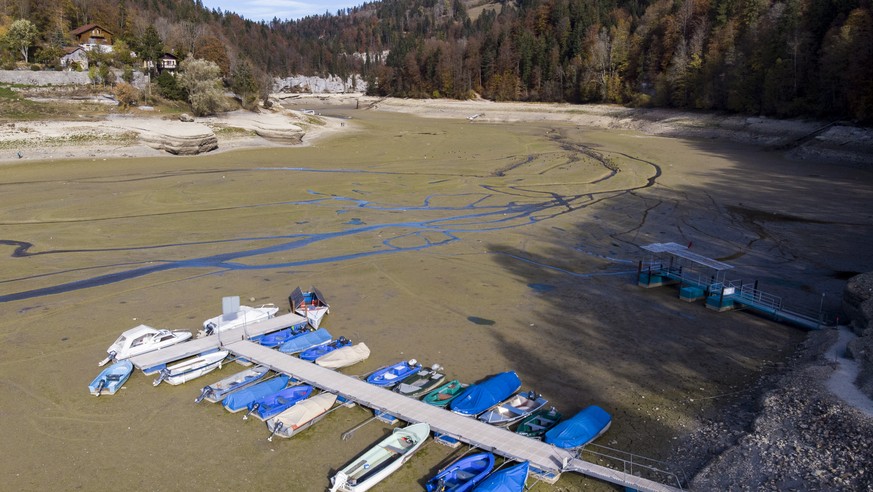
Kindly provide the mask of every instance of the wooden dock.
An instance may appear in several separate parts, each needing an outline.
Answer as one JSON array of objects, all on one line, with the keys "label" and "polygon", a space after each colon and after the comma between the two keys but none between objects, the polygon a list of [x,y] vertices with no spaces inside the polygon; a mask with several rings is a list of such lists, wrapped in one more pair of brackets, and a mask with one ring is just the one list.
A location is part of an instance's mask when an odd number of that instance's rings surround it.
[{"label": "wooden dock", "polygon": [[555,479],[563,472],[575,472],[641,491],[662,492],[680,490],[673,487],[579,459],[572,452],[519,435],[506,429],[483,423],[474,418],[465,417],[448,411],[367,383],[363,381],[288,355],[247,340],[238,338],[222,347],[238,356],[269,367],[273,370],[346,398],[364,406],[393,415],[409,423],[427,422],[435,433],[443,434],[513,460],[530,462],[531,467],[546,475],[553,475]]},{"label": "wooden dock", "polygon": [[249,324],[242,327],[217,333],[212,335],[184,342],[159,350],[130,358],[135,367],[142,370],[147,374],[151,374],[160,370],[169,363],[206,352],[218,349],[228,343],[247,339],[293,326],[306,325],[307,319],[292,312],[265,320]]}]

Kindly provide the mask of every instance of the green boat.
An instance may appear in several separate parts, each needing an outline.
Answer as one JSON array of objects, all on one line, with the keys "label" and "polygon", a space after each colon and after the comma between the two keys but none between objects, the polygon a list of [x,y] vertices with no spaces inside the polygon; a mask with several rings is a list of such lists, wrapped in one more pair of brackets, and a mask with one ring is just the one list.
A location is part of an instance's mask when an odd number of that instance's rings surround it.
[{"label": "green boat", "polygon": [[536,439],[542,439],[545,433],[560,422],[562,418],[562,414],[557,411],[554,407],[547,409],[541,409],[537,411],[523,420],[521,422],[516,430],[518,434]]},{"label": "green boat", "polygon": [[429,393],[422,399],[425,403],[440,407],[446,407],[450,401],[469,385],[463,384],[455,379],[443,385]]}]

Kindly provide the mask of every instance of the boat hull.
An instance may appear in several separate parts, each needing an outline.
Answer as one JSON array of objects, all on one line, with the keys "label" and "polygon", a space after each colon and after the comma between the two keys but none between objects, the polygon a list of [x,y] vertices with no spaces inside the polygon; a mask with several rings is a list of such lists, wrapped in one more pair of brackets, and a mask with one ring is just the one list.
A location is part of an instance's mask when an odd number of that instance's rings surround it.
[{"label": "boat hull", "polygon": [[265,366],[258,366],[246,369],[233,375],[206,386],[201,390],[201,394],[195,401],[195,403],[204,399],[209,402],[216,403],[224,398],[231,393],[254,384],[264,377],[269,372],[269,368]]},{"label": "boat hull", "polygon": [[127,360],[123,360],[115,363],[102,370],[98,376],[89,384],[89,393],[95,396],[108,395],[113,395],[124,386],[122,385],[126,382],[133,370],[133,366],[131,362]]},{"label": "boat hull", "polygon": [[325,329],[319,329],[314,331],[300,334],[290,339],[281,345],[278,350],[283,353],[290,354],[295,354],[330,342],[333,336]]},{"label": "boat hull", "polygon": [[423,401],[428,404],[444,408],[448,406],[452,400],[460,394],[468,385],[460,383],[458,380],[453,380],[427,394],[422,400]]},{"label": "boat hull", "polygon": [[516,431],[519,435],[541,440],[544,437],[545,433],[559,423],[562,418],[562,414],[553,407],[549,409],[544,408],[535,412],[521,421]]},{"label": "boat hull", "polygon": [[527,461],[515,465],[501,469],[492,473],[487,477],[475,488],[475,492],[523,492],[529,471],[529,464]]},{"label": "boat hull", "polygon": [[315,360],[315,364],[330,369],[337,369],[350,366],[367,359],[370,354],[369,348],[362,342],[355,345],[338,349],[323,356]]},{"label": "boat hull", "polygon": [[392,434],[371,448],[337,473],[332,479],[332,486],[331,491],[362,492],[369,490],[402,466],[421,446],[429,436],[430,426],[426,423],[419,423],[400,429],[395,429]]},{"label": "boat hull", "polygon": [[152,383],[156,386],[164,381],[172,385],[179,385],[204,375],[212,371],[221,366],[223,360],[230,353],[227,351],[218,351],[206,354],[169,366],[161,371],[160,376]]},{"label": "boat hull", "polygon": [[284,389],[274,394],[266,396],[251,403],[247,406],[251,414],[263,421],[275,416],[292,407],[299,402],[309,397],[313,391],[313,387],[309,385],[299,385]]},{"label": "boat hull", "polygon": [[479,420],[492,425],[501,426],[507,426],[519,421],[545,406],[549,402],[545,398],[532,392],[523,392],[516,395],[488,411],[478,416]]},{"label": "boat hull", "polygon": [[600,436],[608,430],[611,424],[611,415],[598,406],[593,405],[584,409],[572,417],[559,423],[550,430],[545,433],[544,442],[566,449],[573,450],[579,449]]},{"label": "boat hull", "polygon": [[146,325],[139,325],[126,331],[125,330],[107,350],[107,357],[97,365],[101,366],[111,361],[125,360],[129,358],[169,347],[188,340],[193,336],[189,331],[156,329]]},{"label": "boat hull", "polygon": [[266,420],[266,425],[269,431],[274,435],[285,438],[290,438],[310,427],[322,419],[336,402],[337,396],[331,393],[320,393],[296,404],[296,405],[274,417]]},{"label": "boat hull", "polygon": [[468,387],[459,395],[451,401],[449,408],[454,412],[466,416],[474,416],[486,411],[509,397],[519,390],[522,382],[514,371],[508,371],[494,376],[480,383]]},{"label": "boat hull", "polygon": [[417,363],[414,358],[410,360],[396,363],[389,366],[385,366],[371,373],[366,379],[368,383],[385,388],[389,388],[394,386],[407,377],[421,370],[421,364]]},{"label": "boat hull", "polygon": [[440,492],[444,491],[459,492],[466,492],[471,490],[493,470],[495,459],[493,453],[483,452],[461,457],[439,472],[425,484],[426,490],[430,492]]},{"label": "boat hull", "polygon": [[283,389],[288,383],[290,379],[287,375],[283,374],[269,380],[260,382],[247,388],[232,393],[226,396],[222,402],[224,408],[228,411],[233,413],[247,409],[249,404],[259,399],[275,393]]}]

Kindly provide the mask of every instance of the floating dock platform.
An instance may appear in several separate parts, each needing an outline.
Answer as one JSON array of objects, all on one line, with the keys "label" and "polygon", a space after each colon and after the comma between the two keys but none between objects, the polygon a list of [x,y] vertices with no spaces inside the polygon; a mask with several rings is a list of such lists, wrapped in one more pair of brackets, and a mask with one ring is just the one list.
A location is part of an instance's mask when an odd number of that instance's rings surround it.
[{"label": "floating dock platform", "polygon": [[240,357],[268,367],[275,371],[289,376],[370,408],[377,412],[386,413],[410,423],[426,422],[436,434],[454,439],[513,460],[529,462],[536,476],[551,482],[556,481],[562,472],[575,472],[640,491],[663,492],[681,490],[670,486],[579,459],[575,453],[537,440],[454,413],[370,384],[366,382],[288,355],[238,337],[235,341],[224,343],[222,347]]}]

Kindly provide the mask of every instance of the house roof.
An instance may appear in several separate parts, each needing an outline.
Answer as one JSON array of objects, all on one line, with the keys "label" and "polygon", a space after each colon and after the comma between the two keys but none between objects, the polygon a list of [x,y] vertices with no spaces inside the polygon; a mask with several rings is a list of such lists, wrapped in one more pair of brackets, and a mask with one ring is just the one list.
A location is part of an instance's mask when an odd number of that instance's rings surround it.
[{"label": "house roof", "polygon": [[80,50],[84,51],[84,49],[80,46],[72,46],[70,47],[63,47],[63,52],[64,50],[65,55],[69,55],[75,52]]},{"label": "house roof", "polygon": [[71,32],[72,35],[77,36],[90,30],[98,27],[108,34],[113,34],[112,32],[95,23],[90,23],[80,27],[76,29]]},{"label": "house roof", "polygon": [[170,58],[176,60],[178,60],[178,57],[170,53],[165,53],[161,55],[162,60],[163,59]]}]

